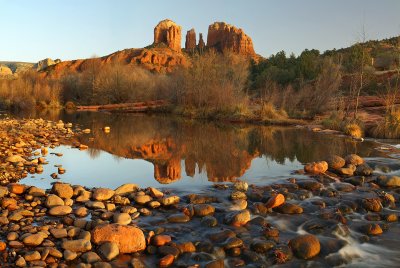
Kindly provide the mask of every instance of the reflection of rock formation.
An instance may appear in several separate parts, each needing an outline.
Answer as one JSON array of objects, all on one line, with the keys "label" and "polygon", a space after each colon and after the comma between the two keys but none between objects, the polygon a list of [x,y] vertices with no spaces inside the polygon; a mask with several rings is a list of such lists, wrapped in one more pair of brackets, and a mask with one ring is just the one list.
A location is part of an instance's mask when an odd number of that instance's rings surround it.
[{"label": "reflection of rock formation", "polygon": [[[288,161],[310,162],[323,159],[327,156],[327,152],[340,155],[355,153],[362,155],[371,155],[370,147],[341,138],[334,138],[328,135],[324,135],[301,129],[277,127],[249,127],[217,126],[210,123],[190,122],[164,117],[148,117],[123,114],[80,113],[73,115],[67,115],[62,119],[66,122],[76,122],[92,130],[92,134],[81,137],[83,143],[121,157],[143,159],[154,165],[154,178],[161,183],[169,183],[179,180],[185,173],[189,176],[193,176],[199,173],[207,174],[209,181],[232,181],[242,176],[249,169],[253,159],[262,156],[271,161],[284,164]],[[110,126],[112,130],[109,134],[105,134],[100,128],[106,125]],[[184,173],[182,174],[182,160],[185,164]],[[88,140],[90,136],[94,136],[94,143]],[[79,122],[71,116],[80,116]]]},{"label": "reflection of rock formation", "polygon": [[[178,159],[170,159],[165,163],[157,163],[157,161],[153,162],[154,166],[154,178],[159,182],[162,184],[168,184],[178,180],[181,178],[181,165],[179,157]],[[151,159],[150,162],[152,162]]]}]

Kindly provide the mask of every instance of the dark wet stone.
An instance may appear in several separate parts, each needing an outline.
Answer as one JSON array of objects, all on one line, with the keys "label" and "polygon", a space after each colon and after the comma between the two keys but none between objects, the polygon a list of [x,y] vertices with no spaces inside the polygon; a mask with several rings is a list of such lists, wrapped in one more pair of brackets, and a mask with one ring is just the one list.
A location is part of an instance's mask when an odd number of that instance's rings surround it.
[{"label": "dark wet stone", "polygon": [[322,237],[320,238],[321,250],[321,254],[323,255],[327,255],[329,254],[338,252],[339,250],[347,244],[347,242],[343,240],[339,239],[332,238],[326,237]]},{"label": "dark wet stone", "polygon": [[267,238],[272,238],[274,239],[279,237],[279,229],[278,229],[274,227],[265,227],[263,231],[263,235]]},{"label": "dark wet stone", "polygon": [[334,183],[334,188],[335,186],[336,190],[343,192],[351,192],[355,190],[355,188],[352,184],[346,183]]},{"label": "dark wet stone", "polygon": [[273,209],[276,210],[276,211],[285,214],[299,214],[303,213],[303,208],[300,206],[296,204],[288,203],[287,202],[282,205]]},{"label": "dark wet stone", "polygon": [[316,234],[322,233],[325,231],[329,230],[333,227],[337,225],[337,221],[333,220],[328,220],[320,219],[316,218],[318,219],[312,219],[308,221],[305,223],[303,228],[308,232]]},{"label": "dark wet stone", "polygon": [[189,221],[190,221],[190,217],[182,213],[176,213],[178,214],[173,214],[169,216],[168,216],[167,220],[169,221],[167,222],[176,223],[185,223]]},{"label": "dark wet stone", "polygon": [[381,202],[379,198],[365,198],[367,199],[363,199],[362,202],[363,206],[366,210],[374,212],[378,212],[381,211],[382,207],[382,206]]},{"label": "dark wet stone", "polygon": [[237,247],[242,247],[243,245],[243,241],[239,238],[235,237],[231,237],[229,238],[220,245],[225,249],[225,250]]},{"label": "dark wet stone", "polygon": [[156,253],[157,251],[157,247],[150,245],[148,247],[147,245],[146,251],[150,254],[152,255]]},{"label": "dark wet stone", "polygon": [[180,253],[179,249],[175,248],[177,247],[167,246],[162,246],[158,248],[158,251],[160,254],[165,256],[170,254],[174,256],[176,258]]},{"label": "dark wet stone", "polygon": [[381,220],[381,216],[378,214],[367,214],[366,216],[365,214],[365,219],[369,221],[379,221]]},{"label": "dark wet stone", "polygon": [[309,198],[312,197],[312,193],[310,191],[306,190],[299,190],[294,193],[298,196],[297,197],[296,199],[300,200],[304,200]]},{"label": "dark wet stone", "polygon": [[214,245],[213,243],[206,241],[202,241],[204,242],[200,242],[196,247],[198,252],[202,252],[211,253]]},{"label": "dark wet stone", "polygon": [[237,248],[232,248],[227,250],[227,253],[229,256],[236,257],[241,255],[242,250],[243,249],[239,248],[235,247]]},{"label": "dark wet stone", "polygon": [[261,258],[257,253],[251,250],[245,249],[242,252],[242,256],[246,263],[253,263],[259,261]]},{"label": "dark wet stone", "polygon": [[247,265],[246,265],[245,261],[243,259],[237,258],[230,258],[232,259],[228,259],[228,267],[243,267],[245,266],[246,268],[251,266]]},{"label": "dark wet stone", "polygon": [[250,246],[252,250],[258,253],[265,253],[271,249],[275,246],[275,242],[266,240],[255,239],[251,244],[251,246]]},{"label": "dark wet stone", "polygon": [[320,192],[320,196],[327,197],[333,197],[337,196],[337,192],[336,190],[331,188],[326,188],[328,189],[322,189]]},{"label": "dark wet stone", "polygon": [[299,186],[299,187],[307,190],[314,191],[318,190],[324,186],[320,183],[316,181],[312,180],[298,180],[297,183]]},{"label": "dark wet stone", "polygon": [[255,217],[251,220],[250,220],[248,224],[252,225],[263,226],[268,224],[267,220],[263,217],[257,216],[259,217]]},{"label": "dark wet stone", "polygon": [[236,235],[233,231],[226,229],[224,230],[209,233],[207,236],[211,241],[216,242],[221,242],[225,241],[229,238],[236,237]]},{"label": "dark wet stone", "polygon": [[203,217],[201,221],[201,225],[208,227],[214,227],[218,224],[218,220],[215,217],[211,216],[207,216]]},{"label": "dark wet stone", "polygon": [[363,185],[365,182],[365,178],[362,176],[353,176],[355,177],[346,178],[344,181],[353,185],[358,186]]},{"label": "dark wet stone", "polygon": [[364,163],[365,164],[358,165],[354,173],[355,175],[362,176],[371,176],[374,170],[366,164]]},{"label": "dark wet stone", "polygon": [[319,240],[316,236],[312,235],[300,235],[290,240],[289,245],[297,257],[303,259],[309,259],[314,257],[318,255],[320,251],[320,244]]},{"label": "dark wet stone", "polygon": [[257,202],[253,204],[253,208],[252,210],[254,214],[263,215],[264,215],[268,214],[271,210],[266,207],[264,203]]},{"label": "dark wet stone", "polygon": [[341,213],[344,214],[348,214],[353,213],[353,209],[346,204],[340,204],[338,208]]},{"label": "dark wet stone", "polygon": [[210,261],[214,260],[214,257],[210,254],[204,252],[201,252],[193,254],[191,258],[193,258],[191,259],[197,262],[203,262]]}]

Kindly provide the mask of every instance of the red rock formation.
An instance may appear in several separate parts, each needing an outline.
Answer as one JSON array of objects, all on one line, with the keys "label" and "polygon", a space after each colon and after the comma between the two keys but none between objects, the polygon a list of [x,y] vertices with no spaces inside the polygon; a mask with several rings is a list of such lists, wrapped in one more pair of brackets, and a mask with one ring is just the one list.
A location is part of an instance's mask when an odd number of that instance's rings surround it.
[{"label": "red rock formation", "polygon": [[173,71],[176,66],[188,66],[188,60],[184,54],[164,48],[153,48],[149,49],[126,49],[100,58],[66,61],[50,66],[44,70],[43,75],[48,77],[55,78],[61,77],[64,73],[77,72],[83,71],[86,66],[90,65],[92,61],[98,61],[101,67],[102,66],[113,63],[118,63],[124,65],[139,65],[148,70],[163,73],[168,73]]},{"label": "red rock formation", "polygon": [[200,51],[203,51],[206,45],[205,46],[205,42],[204,42],[202,33],[200,33],[199,36],[199,40],[198,47]]},{"label": "red rock formation", "polygon": [[165,44],[170,48],[175,51],[181,51],[181,26],[178,25],[174,22],[170,20],[167,19],[160,22],[159,23],[154,29],[154,45],[161,43]]},{"label": "red rock formation", "polygon": [[187,31],[186,37],[185,48],[186,51],[194,51],[196,48],[196,34],[194,29],[192,28],[191,30]]},{"label": "red rock formation", "polygon": [[227,24],[223,22],[215,22],[209,26],[208,30],[207,43],[207,47],[216,49],[217,51],[222,52],[225,50],[233,51],[235,53],[248,56],[256,56],[253,46],[251,38],[245,34],[243,30],[239,29],[234,26]]}]

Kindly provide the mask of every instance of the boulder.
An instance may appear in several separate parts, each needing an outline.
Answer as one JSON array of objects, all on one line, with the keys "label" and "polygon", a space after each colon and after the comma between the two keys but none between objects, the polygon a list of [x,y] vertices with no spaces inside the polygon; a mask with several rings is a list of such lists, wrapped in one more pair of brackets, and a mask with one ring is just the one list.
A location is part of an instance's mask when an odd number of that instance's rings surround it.
[{"label": "boulder", "polygon": [[356,154],[350,154],[345,157],[346,164],[351,164],[357,166],[363,164],[365,162],[363,158],[362,158]]},{"label": "boulder", "polygon": [[91,250],[92,246],[90,241],[86,239],[80,239],[76,240],[66,240],[61,243],[61,247],[66,250],[68,250],[72,252],[85,252]]},{"label": "boulder", "polygon": [[131,226],[126,226],[115,224],[107,224],[105,225],[100,225],[95,227],[92,232],[92,241],[97,245],[107,242],[113,242],[117,244],[119,249],[119,253],[132,253],[144,250],[146,247],[146,243],[145,238],[143,232],[139,228]]},{"label": "boulder", "polygon": [[267,202],[265,205],[268,208],[273,208],[277,207],[281,205],[285,202],[285,197],[281,194],[280,193],[276,195],[271,197]]},{"label": "boulder", "polygon": [[51,208],[50,209],[48,212],[50,215],[55,216],[64,216],[70,214],[72,212],[72,208],[70,206],[60,205],[59,206],[55,206]]},{"label": "boulder", "polygon": [[330,155],[326,160],[326,161],[328,164],[329,169],[333,169],[336,170],[341,168],[345,165],[346,161],[342,157],[335,155]]},{"label": "boulder", "polygon": [[51,194],[49,195],[48,195],[45,203],[46,207],[50,208],[56,206],[62,206],[64,205],[64,201],[59,197],[57,195]]},{"label": "boulder", "polygon": [[124,184],[115,189],[115,195],[117,195],[124,196],[129,194],[133,192],[136,192],[138,188],[138,185],[136,184],[126,183],[128,184]]},{"label": "boulder", "polygon": [[52,188],[51,192],[53,193],[61,198],[71,198],[73,195],[73,189],[70,184],[62,183],[55,183]]},{"label": "boulder", "polygon": [[114,195],[116,193],[112,190],[107,188],[97,188],[93,190],[93,193],[92,198],[95,200],[99,201],[103,201],[111,199]]},{"label": "boulder", "polygon": [[305,172],[312,174],[318,174],[325,173],[328,169],[328,163],[325,161],[320,161],[318,162],[314,162],[306,164],[304,167]]},{"label": "boulder", "polygon": [[299,258],[305,259],[309,259],[314,257],[318,255],[320,251],[320,243],[317,237],[313,235],[309,234],[307,235],[301,235],[294,238],[290,240],[289,245],[292,249],[295,255]]}]

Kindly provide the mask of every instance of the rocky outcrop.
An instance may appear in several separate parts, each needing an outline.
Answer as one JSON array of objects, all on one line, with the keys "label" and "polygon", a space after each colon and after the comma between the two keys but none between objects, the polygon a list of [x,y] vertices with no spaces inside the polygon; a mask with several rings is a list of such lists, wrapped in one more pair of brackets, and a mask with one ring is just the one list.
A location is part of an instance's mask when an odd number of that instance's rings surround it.
[{"label": "rocky outcrop", "polygon": [[159,73],[171,73],[176,66],[188,66],[188,60],[184,54],[173,51],[169,49],[161,48],[152,48],[148,49],[144,48],[142,49],[125,49],[100,58],[87,59],[81,60],[65,61],[55,65],[53,65],[46,69],[46,73],[43,75],[55,78],[60,77],[63,73],[74,72],[81,72],[92,61],[97,61],[102,66],[109,64],[117,63],[124,65],[138,65],[148,70]]},{"label": "rocky outcrop", "polygon": [[54,65],[61,62],[61,60],[59,59],[55,60],[55,61],[50,58],[45,58],[47,59],[44,59],[35,64],[33,67],[35,69],[38,71],[39,71],[43,70],[52,65]]},{"label": "rocky outcrop", "polygon": [[181,26],[178,25],[174,22],[168,19],[162,21],[155,27],[154,32],[154,45],[156,45],[162,43],[166,44],[168,47],[175,51],[180,51],[181,49]]},{"label": "rocky outcrop", "polygon": [[199,40],[198,47],[200,51],[203,51],[206,45],[204,41],[202,33],[200,33],[199,36]]},{"label": "rocky outcrop", "polygon": [[185,48],[186,51],[194,51],[196,48],[196,34],[194,29],[192,28],[191,30],[187,31],[186,37]]},{"label": "rocky outcrop", "polygon": [[253,46],[251,38],[245,34],[243,30],[239,29],[232,25],[227,24],[224,22],[215,22],[209,26],[208,30],[207,43],[207,48],[213,48],[220,52],[227,50],[239,54],[249,56],[256,56]]},{"label": "rocky outcrop", "polygon": [[0,76],[8,76],[13,74],[12,70],[8,67],[4,65],[0,65]]}]

